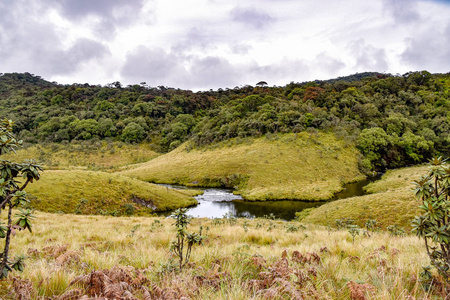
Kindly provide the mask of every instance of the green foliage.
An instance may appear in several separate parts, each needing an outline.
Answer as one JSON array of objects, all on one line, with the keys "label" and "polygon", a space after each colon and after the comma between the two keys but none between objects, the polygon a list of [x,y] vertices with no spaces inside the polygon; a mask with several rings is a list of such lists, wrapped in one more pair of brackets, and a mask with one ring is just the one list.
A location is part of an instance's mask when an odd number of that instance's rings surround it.
[{"label": "green foliage", "polygon": [[0,116],[16,120],[15,132],[27,142],[61,142],[79,140],[111,139],[128,143],[138,143],[144,140],[152,141],[156,149],[165,152],[174,149],[189,139],[199,147],[234,138],[255,137],[277,133],[293,133],[317,130],[331,131],[351,145],[357,142],[364,157],[361,161],[361,167],[366,171],[405,166],[414,163],[423,162],[435,155],[447,155],[450,143],[449,132],[450,122],[447,113],[450,108],[449,100],[449,74],[431,74],[425,71],[407,73],[402,76],[367,72],[329,80],[288,84],[283,87],[244,86],[239,88],[194,93],[190,91],[164,87],[150,87],[146,85],[123,86],[119,81],[102,87],[87,84],[59,85],[28,73],[22,74],[13,73],[0,75],[0,89],[2,95]]},{"label": "green foliage", "polygon": [[386,167],[386,161],[382,157],[386,148],[389,143],[389,137],[383,129],[378,127],[373,128],[367,129],[362,130],[358,142],[358,147],[364,156],[365,157],[362,163],[363,167],[367,169],[371,170],[378,167]]},{"label": "green foliage", "polygon": [[163,227],[165,226],[162,224],[160,220],[154,220],[151,225],[150,232],[154,232]]},{"label": "green foliage", "polygon": [[405,230],[402,228],[396,225],[389,225],[387,228],[387,229],[391,236],[401,236],[405,235]]},{"label": "green foliage", "polygon": [[354,243],[355,237],[360,234],[360,229],[358,225],[348,225],[347,228],[348,231],[352,237],[352,243]]},{"label": "green foliage", "polygon": [[134,205],[130,203],[127,203],[123,205],[124,213],[125,215],[130,216],[134,214],[135,210],[135,209]]},{"label": "green foliage", "polygon": [[127,236],[130,237],[134,237],[135,232],[141,227],[141,224],[136,224],[131,230],[129,235]]},{"label": "green foliage", "polygon": [[188,233],[187,228],[190,222],[189,218],[186,214],[187,209],[181,208],[183,209],[178,209],[173,213],[172,217],[176,219],[176,221],[173,225],[175,226],[177,231],[176,236],[176,240],[172,241],[170,249],[178,258],[178,265],[180,272],[182,269],[189,261],[193,244],[201,244],[204,238],[201,233],[201,228],[199,233]]},{"label": "green foliage", "polygon": [[[40,176],[39,172],[42,171],[41,166],[30,160],[20,164],[5,160],[0,160],[0,217],[3,209],[7,211],[7,224],[3,225],[0,221],[0,238],[5,239],[3,248],[3,252],[0,253],[0,279],[5,279],[12,270],[22,271],[24,266],[23,262],[24,257],[20,256],[12,261],[9,260],[10,254],[9,252],[10,248],[11,236],[15,234],[16,230],[20,230],[27,229],[31,232],[32,223],[31,222],[34,217],[29,209],[24,210],[19,208],[27,205],[29,201],[24,190],[27,185],[35,180],[39,180]],[[0,154],[13,151],[22,144],[18,141],[13,133],[13,123],[6,119],[0,122]],[[21,211],[15,215],[16,219],[13,224],[12,215],[12,210],[17,208]],[[16,178],[22,178],[21,182]]]},{"label": "green foliage", "polygon": [[32,215],[32,211],[28,209],[26,210],[24,210],[20,209],[20,213],[18,213],[15,215],[17,218],[15,225],[19,226],[22,229],[28,229],[31,233],[32,231],[31,227],[32,227],[31,221],[36,217]]},{"label": "green foliage", "polygon": [[365,228],[364,235],[368,237],[371,237],[379,227],[377,221],[372,219],[368,219],[365,224]]},{"label": "green foliage", "polygon": [[144,139],[145,135],[145,131],[143,127],[140,125],[134,122],[130,122],[124,129],[122,133],[122,140],[126,142],[133,143],[140,142]]},{"label": "green foliage", "polygon": [[295,224],[289,224],[291,225],[285,226],[286,228],[286,232],[298,232],[301,227],[299,226],[293,225]]},{"label": "green foliage", "polygon": [[304,209],[300,212],[296,212],[295,214],[295,218],[297,221],[301,221],[309,215],[314,209],[315,208],[307,208],[305,209]]},{"label": "green foliage", "polygon": [[337,229],[345,229],[349,228],[349,226],[353,225],[354,221],[355,220],[349,219],[336,219],[335,221],[335,225]]},{"label": "green foliage", "polygon": [[433,266],[437,268],[438,272],[447,279],[450,277],[450,167],[442,157],[430,159],[430,168],[428,173],[420,179],[413,182],[415,196],[421,200],[420,208],[424,213],[416,217],[412,222],[413,232],[419,237],[424,239],[426,250]]}]

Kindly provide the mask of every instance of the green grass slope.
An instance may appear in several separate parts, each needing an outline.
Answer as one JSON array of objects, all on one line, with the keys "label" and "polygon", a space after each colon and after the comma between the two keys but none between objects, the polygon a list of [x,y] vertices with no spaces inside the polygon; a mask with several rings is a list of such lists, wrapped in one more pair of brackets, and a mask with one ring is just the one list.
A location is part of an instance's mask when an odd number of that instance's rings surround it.
[{"label": "green grass slope", "polygon": [[308,223],[312,223],[326,225],[334,225],[336,219],[340,219],[349,218],[355,220],[358,225],[363,226],[367,219],[374,219],[384,228],[390,225],[395,225],[410,229],[410,223],[414,217],[420,213],[419,208],[420,201],[414,198],[412,181],[418,179],[427,172],[427,166],[417,166],[387,171],[380,180],[370,184],[365,189],[372,194],[344,199],[331,202],[314,209],[310,213],[303,221]]},{"label": "green grass slope", "polygon": [[357,168],[357,150],[353,147],[346,147],[343,141],[337,140],[333,135],[323,133],[312,135],[307,133],[278,135],[270,138],[248,139],[239,143],[235,140],[209,148],[199,149],[190,149],[189,145],[185,144],[167,154],[158,157],[133,169],[125,170],[121,174],[151,182],[206,186],[225,186],[237,188],[239,193],[247,200],[265,200],[288,199],[321,200],[332,198],[333,194],[341,190],[344,183],[364,178]]},{"label": "green grass slope", "polygon": [[47,170],[42,173],[41,179],[27,186],[26,191],[32,194],[31,207],[42,211],[87,214],[100,214],[125,215],[133,212],[139,215],[145,215],[155,211],[163,211],[193,205],[198,202],[191,196],[197,191],[178,191],[116,174],[94,171],[72,170]]}]

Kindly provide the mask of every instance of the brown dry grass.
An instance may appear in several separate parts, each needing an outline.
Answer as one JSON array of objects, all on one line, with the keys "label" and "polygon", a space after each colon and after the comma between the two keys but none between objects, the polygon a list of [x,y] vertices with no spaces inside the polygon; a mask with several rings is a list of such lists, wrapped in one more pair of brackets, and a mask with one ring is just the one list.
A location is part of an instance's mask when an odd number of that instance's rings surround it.
[{"label": "brown dry grass", "polygon": [[106,299],[352,299],[417,299],[432,298],[421,287],[418,280],[421,266],[429,263],[421,242],[414,236],[392,237],[384,233],[377,233],[370,238],[358,236],[353,244],[349,233],[345,231],[328,231],[320,227],[308,225],[306,229],[300,229],[296,232],[287,232],[287,225],[299,226],[299,223],[263,219],[247,220],[245,231],[243,221],[193,219],[189,231],[197,231],[201,225],[207,240],[201,245],[194,247],[190,264],[181,272],[171,272],[173,255],[169,252],[170,241],[176,237],[172,219],[134,217],[130,218],[120,218],[93,216],[57,215],[38,213],[33,233],[20,233],[14,238],[12,252],[17,254],[29,252],[26,269],[18,278],[0,282],[0,298],[6,300],[17,299],[22,292],[29,299],[89,299],[95,297]]}]

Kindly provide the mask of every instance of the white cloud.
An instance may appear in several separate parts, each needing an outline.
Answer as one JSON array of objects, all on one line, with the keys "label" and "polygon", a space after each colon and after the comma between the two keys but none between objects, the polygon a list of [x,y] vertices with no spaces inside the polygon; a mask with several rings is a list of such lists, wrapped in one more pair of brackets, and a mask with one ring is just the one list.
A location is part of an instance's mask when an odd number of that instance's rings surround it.
[{"label": "white cloud", "polygon": [[293,81],[324,79],[365,71],[383,71],[395,73],[426,69],[432,72],[448,72],[450,68],[450,20],[450,3],[443,1],[421,0],[375,0],[371,1],[349,0],[262,1],[250,0],[243,3],[236,0],[224,1],[211,0],[175,1],[151,0],[128,1],[124,0],[71,1],[43,0],[0,1],[0,72],[30,72],[61,83],[88,82],[95,84],[104,84],[119,80],[126,85],[145,81],[152,85],[161,85],[197,90],[251,84],[264,80],[270,84],[283,85]]}]

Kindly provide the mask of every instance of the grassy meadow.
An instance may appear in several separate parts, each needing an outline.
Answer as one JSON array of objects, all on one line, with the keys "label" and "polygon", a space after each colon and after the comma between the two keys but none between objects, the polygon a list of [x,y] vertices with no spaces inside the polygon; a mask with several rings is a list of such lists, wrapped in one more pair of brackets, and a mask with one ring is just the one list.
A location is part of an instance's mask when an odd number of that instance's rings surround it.
[{"label": "grassy meadow", "polygon": [[150,160],[159,155],[146,144],[135,145],[125,144],[119,142],[109,143],[104,142],[92,143],[77,143],[36,145],[20,149],[13,153],[2,155],[2,159],[19,162],[32,158],[42,164],[45,170],[42,175],[40,180],[27,186],[26,191],[31,194],[31,207],[41,211],[56,213],[96,214],[111,215],[147,215],[157,212],[171,210],[196,204],[198,202],[192,197],[202,192],[194,190],[177,191],[117,174],[113,172],[128,165]]},{"label": "grassy meadow", "polygon": [[39,211],[66,213],[91,214],[120,215],[128,214],[147,215],[155,211],[164,211],[193,205],[198,202],[192,197],[201,192],[192,190],[175,190],[113,173],[109,173],[97,171],[77,170],[45,170],[39,180],[27,186],[26,191],[31,194],[31,206]]},{"label": "grassy meadow", "polygon": [[323,200],[331,198],[335,193],[341,190],[344,183],[355,181],[364,177],[359,171],[357,165],[357,150],[352,146],[346,146],[343,141],[338,140],[331,134],[322,133],[314,135],[305,133],[272,136],[255,139],[234,140],[211,147],[200,149],[191,149],[189,144],[185,144],[169,153],[121,172],[124,175],[146,181],[178,184],[194,186],[225,186],[237,188],[237,193],[241,194],[246,200],[271,200],[286,199]]},{"label": "grassy meadow", "polygon": [[366,191],[371,194],[339,200],[327,203],[319,207],[312,210],[304,220],[304,222],[326,225],[334,225],[336,219],[354,219],[358,225],[363,226],[368,219],[374,219],[384,228],[390,225],[396,225],[410,230],[410,223],[414,217],[420,213],[419,209],[420,201],[414,197],[412,181],[418,179],[427,173],[428,166],[415,166],[393,170],[389,170],[383,175],[381,179],[370,184],[365,187]]},{"label": "grassy meadow", "polygon": [[[248,200],[296,199],[324,200],[343,188],[343,184],[363,178],[357,167],[357,150],[327,134],[288,134],[256,139],[234,140],[204,149],[191,149],[188,143],[167,154],[161,156],[142,146],[101,145],[97,150],[93,148],[70,150],[55,145],[29,147],[10,158],[19,161],[32,156],[49,163],[39,180],[27,186],[36,217],[33,223],[33,232],[17,232],[11,243],[11,255],[27,255],[24,272],[13,272],[7,280],[0,280],[0,300],[27,299],[63,300],[72,299],[281,299],[442,299],[447,295],[442,291],[443,281],[437,275],[434,289],[425,289],[420,280],[421,268],[430,264],[421,240],[409,234],[409,222],[418,214],[418,201],[413,198],[411,182],[426,173],[428,167],[420,166],[387,171],[381,179],[367,186],[368,195],[329,202],[311,210],[301,222],[274,220],[269,218],[241,219],[226,217],[219,219],[191,219],[188,232],[201,232],[205,239],[201,244],[193,247],[189,264],[180,271],[177,267],[177,256],[169,249],[176,236],[174,219],[153,216],[153,211],[163,211],[196,204],[193,196],[201,192],[196,190],[174,190],[148,182],[235,187]],[[354,238],[348,230],[335,228],[335,219],[352,219],[362,228]],[[376,220],[381,229],[374,232],[365,231],[364,224],[368,219]],[[406,230],[402,235],[393,235],[386,230],[389,225],[396,225]]]},{"label": "grassy meadow", "polygon": [[170,245],[176,234],[172,219],[135,217],[123,217],[119,218],[99,216],[59,215],[38,212],[32,232],[20,232],[13,238],[12,253],[28,255],[27,265],[23,273],[14,273],[16,277],[0,282],[0,299],[18,299],[18,295],[27,295],[23,299],[90,299],[96,295],[119,299],[442,299],[442,294],[424,291],[418,279],[421,267],[429,264],[422,242],[413,236],[393,237],[384,232],[374,233],[371,237],[357,235],[354,242],[346,230],[327,230],[320,226],[265,219],[192,219],[188,231],[198,231],[201,225],[206,239],[203,244],[194,246],[190,262],[181,272],[173,271],[174,255],[169,251]]},{"label": "grassy meadow", "polygon": [[160,155],[153,151],[149,145],[145,144],[128,144],[117,142],[112,142],[108,143],[104,141],[95,143],[89,142],[82,142],[62,144],[55,143],[39,145],[33,145],[17,150],[17,154],[11,153],[2,155],[2,159],[11,160],[20,162],[26,159],[33,159],[45,165],[46,168],[56,169],[79,168],[94,170],[114,171],[121,167],[128,165],[147,161]]}]

